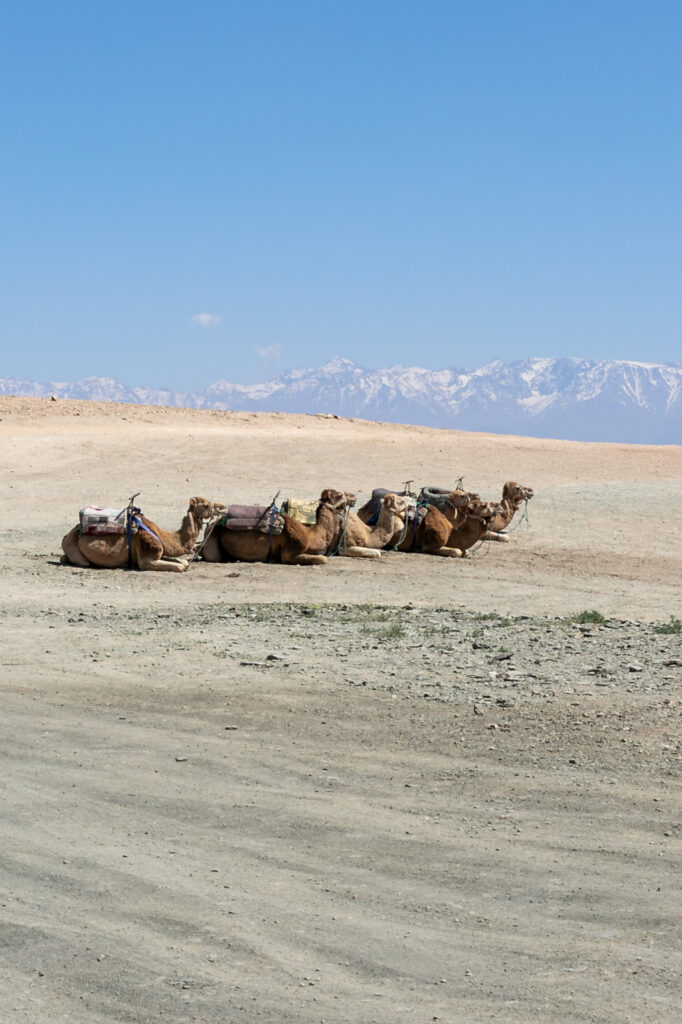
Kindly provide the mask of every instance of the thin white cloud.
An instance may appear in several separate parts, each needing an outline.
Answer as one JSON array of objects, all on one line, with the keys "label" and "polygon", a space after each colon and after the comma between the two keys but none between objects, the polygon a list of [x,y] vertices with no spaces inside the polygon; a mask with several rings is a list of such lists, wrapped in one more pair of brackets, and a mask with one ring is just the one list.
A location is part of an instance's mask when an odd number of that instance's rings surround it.
[{"label": "thin white cloud", "polygon": [[272,345],[263,347],[259,346],[255,346],[255,350],[263,362],[279,361],[283,347],[281,343],[277,343]]},{"label": "thin white cloud", "polygon": [[198,313],[191,317],[191,322],[195,323],[205,328],[215,328],[222,320],[222,316],[210,313]]},{"label": "thin white cloud", "polygon": [[283,348],[282,343],[276,343],[268,346],[254,346],[254,350],[259,358],[259,375],[265,379],[271,374],[279,372],[280,359]]}]

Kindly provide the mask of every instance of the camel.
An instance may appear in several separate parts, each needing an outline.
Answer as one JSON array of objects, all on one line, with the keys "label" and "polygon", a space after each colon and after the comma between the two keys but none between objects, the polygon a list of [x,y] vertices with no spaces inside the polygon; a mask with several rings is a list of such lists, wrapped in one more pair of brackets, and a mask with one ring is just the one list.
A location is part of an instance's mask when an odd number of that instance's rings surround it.
[{"label": "camel", "polygon": [[349,512],[346,528],[337,553],[342,556],[376,558],[382,556],[382,550],[396,534],[402,534],[409,499],[403,495],[389,493],[384,496],[376,523],[372,527],[361,519],[357,513]]},{"label": "camel", "polygon": [[121,534],[81,534],[79,525],[75,527],[62,539],[63,563],[81,567],[126,568],[129,564],[141,570],[183,572],[189,564],[193,550],[203,524],[214,517],[225,512],[224,506],[209,501],[201,497],[192,497],[179,530],[174,532],[164,530],[142,515],[136,517],[146,529],[139,528],[137,532],[132,534],[130,552],[126,536]]},{"label": "camel", "polygon": [[483,501],[477,495],[470,495],[470,499],[464,509],[464,516],[452,517],[450,513],[450,506],[446,505],[443,511],[443,516],[450,522],[451,528],[447,542],[447,546],[460,548],[463,557],[467,557],[467,551],[479,541],[487,536],[492,522],[501,510],[501,504]]},{"label": "camel", "polygon": [[476,493],[459,490],[453,490],[438,508],[429,504],[421,522],[413,529],[408,528],[405,538],[394,540],[399,551],[415,551],[445,557],[467,557],[467,550],[485,535],[499,506],[482,501]]},{"label": "camel", "polygon": [[251,562],[277,561],[291,565],[318,565],[327,563],[326,552],[334,548],[341,536],[343,512],[355,501],[355,496],[331,489],[325,489],[321,494],[314,525],[305,525],[286,515],[282,516],[284,523],[282,532],[271,536],[258,530],[231,530],[222,525],[214,525],[203,546],[202,553],[205,561],[216,562],[232,560]]},{"label": "camel", "polygon": [[503,487],[501,510],[495,517],[486,536],[488,539],[503,542],[509,542],[509,536],[500,532],[508,527],[521,504],[531,499],[534,494],[533,489],[519,484],[514,481],[507,481]]},{"label": "camel", "polygon": [[[387,547],[402,552],[416,552],[446,557],[462,557],[462,550],[449,544],[449,536],[455,523],[464,522],[465,515],[464,511],[471,497],[468,492],[454,491],[447,497],[450,518],[447,518],[443,511],[429,504],[420,516],[418,506],[416,518],[408,522],[407,528],[402,527],[394,533]],[[374,505],[370,500],[358,512],[359,518],[364,522],[373,517]]]}]

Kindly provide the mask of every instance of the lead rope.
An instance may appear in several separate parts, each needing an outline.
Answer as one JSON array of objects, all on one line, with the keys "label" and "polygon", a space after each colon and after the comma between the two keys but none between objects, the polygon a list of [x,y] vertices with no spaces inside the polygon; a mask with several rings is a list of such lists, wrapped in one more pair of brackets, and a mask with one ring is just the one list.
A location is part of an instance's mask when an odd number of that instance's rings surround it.
[{"label": "lead rope", "polygon": [[[400,546],[404,541],[406,537],[409,526],[409,508],[406,508],[402,531],[399,539],[395,545],[394,544],[391,550],[396,551],[398,550]],[[416,505],[414,511],[416,518]]]},{"label": "lead rope", "polygon": [[528,499],[526,499],[524,503],[524,508],[519,519],[517,521],[515,525],[511,526],[500,532],[505,534],[514,533],[525,521],[526,529],[530,527],[528,508]]},{"label": "lead rope", "polygon": [[224,516],[219,513],[206,522],[204,529],[204,534],[201,541],[196,542],[189,558],[189,565],[198,559],[204,547],[215,528]]},{"label": "lead rope", "polygon": [[138,497],[141,492],[137,492],[130,497],[126,510],[126,522],[125,526],[128,555],[128,570],[132,570],[132,527],[136,514],[141,514],[141,510],[133,505],[133,501]]},{"label": "lead rope", "polygon": [[[477,544],[476,544],[469,550],[471,554],[477,557],[485,557],[489,554],[492,541],[492,537],[484,535]],[[487,539],[487,545],[485,551],[481,550],[485,543]],[[488,535],[489,531],[487,531]]]},{"label": "lead rope", "polygon": [[350,506],[346,506],[342,515],[342,530],[338,544],[335,550],[331,552],[331,556],[338,555],[343,546],[344,551],[345,549],[345,543],[348,519],[349,516]]},{"label": "lead rope", "polygon": [[268,538],[268,548],[267,561],[270,560],[272,553],[272,541],[275,519],[279,512],[276,502],[282,490],[278,489],[270,504],[269,509]]}]

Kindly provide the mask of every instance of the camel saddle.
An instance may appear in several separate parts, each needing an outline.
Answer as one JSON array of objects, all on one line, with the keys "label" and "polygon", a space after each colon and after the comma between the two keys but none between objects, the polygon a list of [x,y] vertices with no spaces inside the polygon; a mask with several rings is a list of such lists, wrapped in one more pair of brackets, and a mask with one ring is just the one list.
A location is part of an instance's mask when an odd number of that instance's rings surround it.
[{"label": "camel saddle", "polygon": [[284,519],[275,506],[229,505],[225,516],[220,520],[218,525],[222,526],[229,530],[244,531],[256,531],[268,534],[281,534],[284,527]]},{"label": "camel saddle", "polygon": [[425,504],[432,505],[440,510],[445,506],[448,495],[456,488],[452,487],[448,488],[430,486],[421,488],[419,496],[419,501]]},{"label": "camel saddle", "polygon": [[291,498],[287,498],[282,502],[281,509],[281,513],[306,525],[314,525],[317,520],[317,510],[319,506],[319,499],[311,501],[301,501]]},{"label": "camel saddle", "polygon": [[[126,534],[127,506],[121,509],[90,506],[80,509],[79,513],[81,534],[92,535],[113,534],[122,535]],[[131,532],[137,532],[137,527],[131,519]]]},{"label": "camel saddle", "polygon": [[369,517],[367,521],[368,525],[373,525],[377,522],[383,502],[384,497],[389,494],[403,495],[403,491],[380,488],[375,488],[372,492],[371,498],[363,505],[359,511],[365,513],[369,513]]}]

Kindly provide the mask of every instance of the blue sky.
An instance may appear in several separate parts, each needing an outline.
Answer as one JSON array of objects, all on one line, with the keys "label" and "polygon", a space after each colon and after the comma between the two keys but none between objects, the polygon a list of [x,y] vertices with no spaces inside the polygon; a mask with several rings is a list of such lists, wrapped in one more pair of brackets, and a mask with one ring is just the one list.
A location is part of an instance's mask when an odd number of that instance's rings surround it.
[{"label": "blue sky", "polygon": [[431,2],[290,0],[278,2],[26,2],[4,7],[0,22],[1,139],[0,184],[0,375],[63,380],[104,374],[128,383],[192,389],[221,378],[247,383],[295,366],[316,366],[339,354],[364,365],[473,366],[536,355],[681,361],[682,113],[682,5],[670,2],[511,2]]}]

